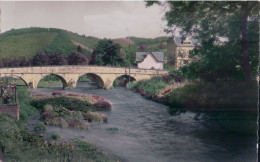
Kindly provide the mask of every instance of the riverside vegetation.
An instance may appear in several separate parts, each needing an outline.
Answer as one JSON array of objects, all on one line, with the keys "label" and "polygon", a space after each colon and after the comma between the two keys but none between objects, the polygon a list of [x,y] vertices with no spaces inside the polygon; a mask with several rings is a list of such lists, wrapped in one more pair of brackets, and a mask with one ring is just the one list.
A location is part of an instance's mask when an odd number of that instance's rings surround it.
[{"label": "riverside vegetation", "polygon": [[[180,76],[169,75],[163,77],[153,78],[147,81],[133,82],[127,86],[149,99],[166,104],[170,106],[169,110],[171,114],[176,115],[186,111],[207,112],[209,116],[217,120],[220,125],[227,130],[239,133],[248,134],[256,134],[257,130],[257,114],[256,116],[257,108],[258,88],[257,81],[253,80],[249,81],[237,80],[233,79],[229,80],[217,80],[213,81],[201,80],[200,81],[194,80],[173,90],[168,88],[172,85],[177,84],[180,80],[182,83],[185,79]],[[161,91],[165,95],[158,96]]]},{"label": "riverside vegetation", "polygon": [[[56,160],[65,161],[116,161],[115,159],[96,149],[94,145],[90,144],[78,139],[74,141],[70,142],[61,140],[56,140],[61,137],[54,135],[58,137],[53,137],[54,141],[46,141],[43,136],[39,133],[30,133],[23,127],[23,123],[27,121],[30,116],[34,114],[39,110],[44,111],[50,111],[52,108],[50,105],[46,105],[44,110],[39,107],[35,107],[31,105],[32,100],[28,91],[26,87],[18,87],[18,96],[20,104],[20,121],[16,121],[13,117],[4,114],[0,114],[0,147],[6,161],[58,161]],[[39,132],[43,132],[45,128],[44,125],[38,125],[34,128]],[[94,117],[90,117],[93,121],[97,119]],[[57,109],[53,108],[56,111],[52,113],[57,113]],[[92,109],[92,106],[89,105],[85,107],[90,106]],[[74,102],[71,99],[70,102]],[[82,103],[78,101],[77,103]]]}]

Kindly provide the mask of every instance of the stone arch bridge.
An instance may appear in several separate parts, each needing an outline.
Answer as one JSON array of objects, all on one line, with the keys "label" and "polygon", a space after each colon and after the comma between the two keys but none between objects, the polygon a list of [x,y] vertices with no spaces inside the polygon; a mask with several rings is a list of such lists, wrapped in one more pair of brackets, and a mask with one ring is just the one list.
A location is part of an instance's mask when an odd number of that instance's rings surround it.
[{"label": "stone arch bridge", "polygon": [[0,77],[17,77],[23,80],[28,87],[33,88],[37,88],[39,81],[48,75],[56,75],[62,82],[64,88],[67,87],[75,88],[78,80],[82,75],[89,74],[94,76],[95,80],[100,87],[107,89],[111,87],[115,79],[121,76],[129,76],[133,78],[137,81],[150,79],[151,77],[164,75],[168,73],[168,71],[158,70],[152,70],[132,68],[117,67],[95,66],[78,66],[76,65],[72,66],[68,65],[66,66],[52,66],[32,67],[28,67],[6,68],[0,68]]}]

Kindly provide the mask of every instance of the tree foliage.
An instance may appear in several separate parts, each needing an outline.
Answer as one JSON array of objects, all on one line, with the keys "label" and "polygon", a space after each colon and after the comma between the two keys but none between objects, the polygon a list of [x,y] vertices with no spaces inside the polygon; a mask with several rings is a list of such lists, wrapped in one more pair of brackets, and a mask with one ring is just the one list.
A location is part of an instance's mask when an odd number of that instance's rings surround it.
[{"label": "tree foliage", "polygon": [[181,34],[187,36],[191,36],[197,39],[202,46],[201,49],[197,49],[193,56],[198,54],[201,58],[200,63],[198,63],[197,69],[203,72],[207,71],[212,74],[215,70],[219,71],[234,72],[242,73],[246,79],[250,79],[251,74],[256,75],[257,73],[257,66],[258,62],[257,55],[258,47],[257,43],[258,41],[259,27],[258,23],[259,15],[259,2],[235,2],[225,1],[209,2],[201,1],[197,2],[193,1],[181,1],[153,2],[149,1],[146,6],[150,6],[156,3],[165,6],[169,9],[165,13],[165,19],[167,22],[167,29],[164,30],[169,33],[179,29]]},{"label": "tree foliage", "polygon": [[95,48],[91,57],[91,62],[92,64],[103,65],[113,65],[111,66],[119,65],[123,64],[123,60],[120,56],[120,48],[121,48],[119,44],[113,43],[113,41],[109,39],[102,39],[104,40],[100,40]]},{"label": "tree foliage", "polygon": [[72,54],[68,56],[68,64],[71,65],[88,65],[90,60],[90,58],[85,55],[81,53],[77,52],[78,53],[72,53]]},{"label": "tree foliage", "polygon": [[49,59],[47,55],[42,51],[39,52],[39,53],[32,58],[32,65],[36,66],[49,65]]}]

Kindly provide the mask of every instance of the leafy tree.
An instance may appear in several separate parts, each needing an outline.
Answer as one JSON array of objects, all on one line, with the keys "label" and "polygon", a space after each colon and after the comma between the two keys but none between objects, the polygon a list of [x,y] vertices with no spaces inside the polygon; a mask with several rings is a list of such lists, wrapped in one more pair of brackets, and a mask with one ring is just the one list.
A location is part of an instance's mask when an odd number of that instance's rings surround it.
[{"label": "leafy tree", "polygon": [[135,65],[136,63],[136,53],[138,50],[136,46],[132,46],[130,44],[128,48],[125,48],[126,54],[125,65],[128,66]]},{"label": "leafy tree", "polygon": [[139,51],[146,51],[147,47],[144,43],[141,43],[138,47]]},{"label": "leafy tree", "polygon": [[71,65],[88,65],[89,63],[90,58],[85,55],[81,53],[77,52],[78,53],[71,53],[73,54],[69,55],[67,61],[68,59],[68,64]]},{"label": "leafy tree", "polygon": [[49,58],[47,54],[46,55],[43,51],[39,51],[41,52],[37,52],[39,53],[33,57],[31,63],[33,66],[50,65],[49,64]]},{"label": "leafy tree", "polygon": [[78,44],[77,51],[77,52],[82,53],[83,53],[82,50],[81,46],[79,45]]},{"label": "leafy tree", "polygon": [[47,54],[49,61],[49,65],[67,65],[67,59],[63,56],[65,55],[54,53],[49,53]]},{"label": "leafy tree", "polygon": [[[208,2],[202,1],[198,2],[190,1],[180,1],[154,2],[150,1],[146,3],[148,7],[156,3],[157,4],[168,7],[170,9],[165,14],[165,18],[167,21],[168,28],[164,30],[169,33],[174,31],[178,28],[183,35],[195,37],[202,45],[207,45],[208,49],[205,48],[207,55],[218,47],[221,47],[221,42],[223,49],[220,57],[224,57],[234,50],[238,52],[234,55],[238,55],[235,60],[228,60],[228,62],[236,62],[240,60],[239,64],[246,79],[250,79],[252,72],[255,76],[255,70],[258,62],[252,59],[256,58],[256,45],[258,41],[259,25],[252,26],[252,24],[257,24],[259,17],[259,2],[232,2],[228,1]],[[230,63],[229,68],[233,68],[238,65],[234,63]],[[223,45],[223,41],[220,39],[225,39],[227,43]],[[222,62],[216,66],[221,66]],[[252,36],[253,33],[258,36]],[[219,57],[211,57],[217,59]],[[206,58],[210,60],[210,57]]]},{"label": "leafy tree", "polygon": [[114,66],[116,65],[120,65],[123,63],[123,59],[120,56],[120,45],[115,43],[113,43],[113,41],[109,39],[104,39],[99,41],[96,47],[95,47],[91,57],[91,64],[104,65],[110,65]]}]

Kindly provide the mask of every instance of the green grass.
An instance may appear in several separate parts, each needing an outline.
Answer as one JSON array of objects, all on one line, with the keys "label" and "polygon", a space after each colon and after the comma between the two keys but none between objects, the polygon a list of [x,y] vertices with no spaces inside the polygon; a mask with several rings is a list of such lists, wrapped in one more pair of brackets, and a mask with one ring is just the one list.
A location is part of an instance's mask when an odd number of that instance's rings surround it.
[{"label": "green grass", "polygon": [[37,86],[39,88],[49,88],[53,87],[62,86],[62,82],[58,80],[59,81],[54,81],[48,80],[50,81],[40,81]]},{"label": "green grass", "polygon": [[85,46],[91,49],[94,49],[100,39],[95,37],[87,36],[82,36],[75,33],[69,32],[68,33],[68,34],[71,39],[72,40],[73,40],[84,45]]},{"label": "green grass", "polygon": [[20,35],[12,35],[4,39],[0,40],[0,59],[5,59],[18,57],[24,57],[27,59],[29,59],[36,55],[39,50],[41,50],[50,44],[51,44],[57,35],[57,33],[49,32],[41,32],[37,33],[31,33]]},{"label": "green grass", "polygon": [[30,104],[31,100],[30,93],[28,91],[28,87],[24,86],[19,86],[18,88],[17,86],[18,101],[20,105],[20,121],[24,122],[28,120],[29,117],[37,112],[38,110]]},{"label": "green grass", "polygon": [[53,52],[56,53],[60,53],[66,55],[72,54],[70,53],[72,52],[76,52],[77,46],[73,44],[70,37],[69,36],[67,31],[65,31],[61,30],[51,44],[50,44],[43,50],[47,53]]},{"label": "green grass", "polygon": [[46,76],[42,79],[40,80],[37,86],[39,88],[48,88],[60,86],[64,86],[63,85],[61,81],[57,76],[53,75],[49,75],[47,76]]},{"label": "green grass", "polygon": [[85,75],[81,76],[78,80],[78,81],[83,82],[90,82],[91,80]]},{"label": "green grass", "polygon": [[43,136],[35,134],[31,134],[26,131],[18,122],[16,122],[14,118],[8,115],[0,114],[0,145],[3,150],[3,154],[6,161],[117,161],[107,156],[100,151],[96,149],[94,145],[87,143],[81,140],[77,140],[73,142],[61,142],[63,143],[50,142],[46,143]]},{"label": "green grass", "polygon": [[73,98],[66,97],[60,96],[62,97],[54,97],[46,99],[37,100],[33,100],[31,103],[32,105],[40,110],[47,104],[49,104],[53,106],[54,107],[64,107],[72,110],[79,111],[92,111],[96,108],[89,103],[88,102]]},{"label": "green grass", "polygon": [[157,95],[161,89],[165,88],[167,85],[167,83],[163,81],[163,79],[159,77],[155,77],[149,80],[141,81],[137,83],[136,83],[134,87],[137,87],[142,89],[147,93],[155,95]]},{"label": "green grass", "polygon": [[[14,29],[6,32],[0,35],[0,59],[7,59],[17,57],[24,57],[27,59],[31,59],[35,55],[41,50],[43,50],[46,52],[54,52],[61,53],[67,55],[71,53],[76,51],[77,46],[72,43],[72,40],[82,44],[88,48],[93,49],[97,43],[99,39],[94,37],[87,37],[76,34],[65,30],[52,28],[36,28],[34,27],[32,28]],[[83,50],[89,55],[90,53],[89,51]]]}]

